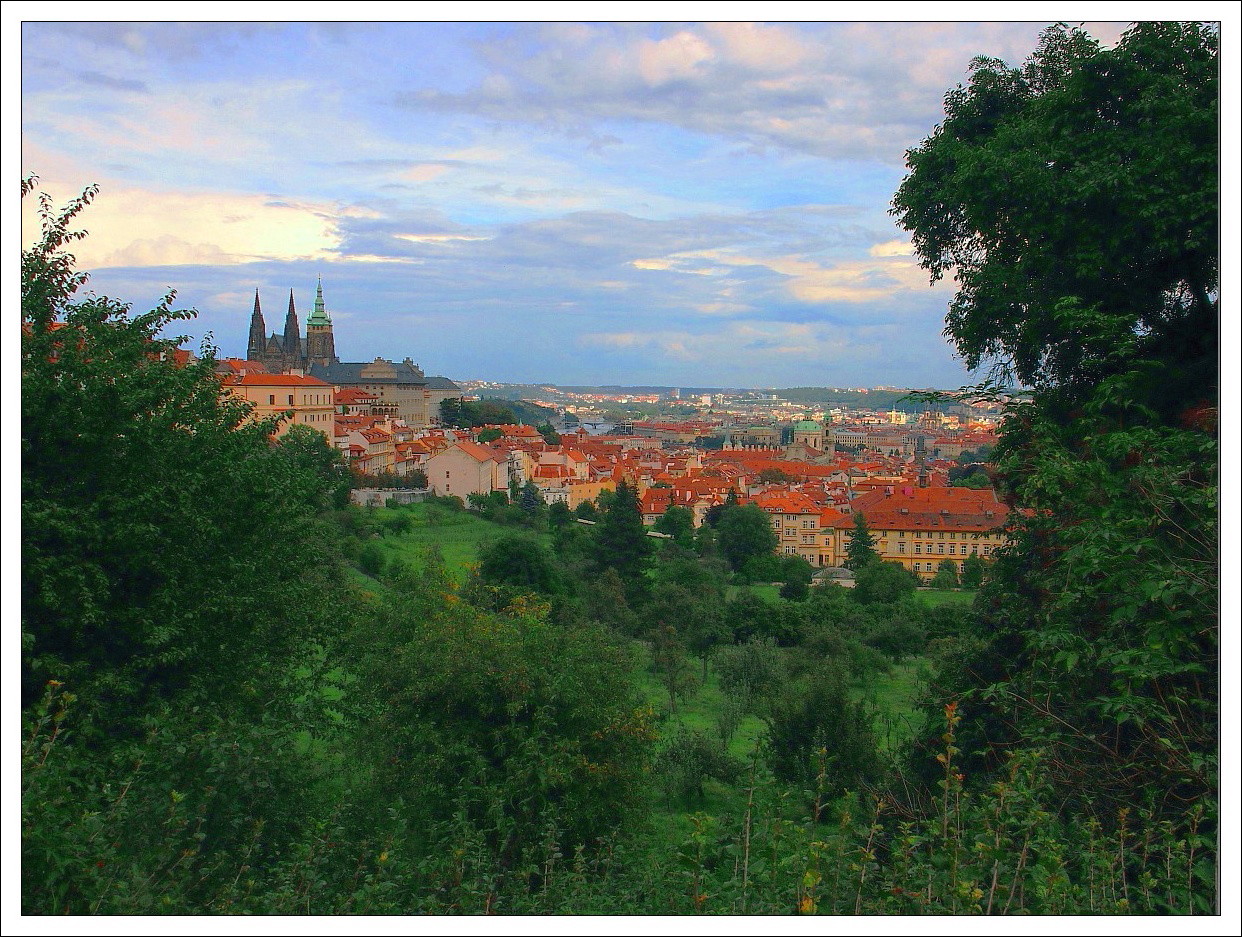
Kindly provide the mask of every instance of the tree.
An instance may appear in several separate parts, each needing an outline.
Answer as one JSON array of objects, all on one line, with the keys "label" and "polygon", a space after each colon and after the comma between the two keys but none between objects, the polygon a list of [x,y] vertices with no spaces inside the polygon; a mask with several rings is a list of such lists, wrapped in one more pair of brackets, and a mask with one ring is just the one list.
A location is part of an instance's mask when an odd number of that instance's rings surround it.
[{"label": "tree", "polygon": [[879,562],[879,558],[875,548],[875,541],[867,526],[864,515],[860,512],[854,512],[854,529],[846,550],[847,558],[845,563],[846,567],[857,572],[869,565]]},{"label": "tree", "polygon": [[257,705],[268,698],[270,682],[324,624],[322,590],[331,583],[328,542],[314,518],[339,499],[341,480],[331,453],[301,432],[273,445],[274,423],[253,421],[249,404],[222,393],[208,346],[199,361],[182,361],[179,338],[166,335],[195,313],[174,310],[172,293],[153,311],[133,315],[125,303],[91,294],[75,298],[86,277],[76,271],[66,246],[82,235],[69,227],[96,194],[93,188],[59,212],[41,195],[43,229],[39,243],[22,253],[22,607],[24,703],[39,699],[49,678],[73,687],[82,721],[105,733],[123,733],[139,724],[148,708],[189,692],[212,708],[247,699]]},{"label": "tree", "polygon": [[651,540],[647,538],[636,491],[623,479],[618,485],[614,496],[609,502],[596,528],[596,563],[601,571],[608,568],[616,570],[631,597],[642,590],[642,576],[649,563],[652,550]]},{"label": "tree", "polygon": [[340,451],[330,446],[324,434],[308,426],[294,424],[276,442],[281,451],[294,465],[297,477],[304,481],[303,491],[294,495],[301,497],[310,508],[341,510],[350,503],[351,480],[348,467]]},{"label": "tree", "polygon": [[560,584],[553,557],[542,543],[530,536],[508,535],[494,542],[481,551],[478,572],[481,579],[488,584],[511,586],[521,590],[550,595],[559,591]]},{"label": "tree", "polygon": [[557,501],[548,506],[548,522],[550,528],[559,528],[567,526],[573,522],[573,515],[570,511],[567,504],[562,501]]},{"label": "tree", "polygon": [[534,515],[546,507],[543,495],[539,487],[529,480],[522,488],[518,501],[520,509],[528,515]]},{"label": "tree", "polygon": [[693,667],[690,662],[686,647],[675,626],[670,624],[662,624],[651,631],[652,664],[669,697],[669,712],[675,715],[677,698],[685,696],[692,691],[696,684]]},{"label": "tree", "polygon": [[758,482],[766,484],[783,484],[798,481],[797,477],[789,474],[778,468],[769,468],[761,471],[757,477]]},{"label": "tree", "polygon": [[725,506],[716,527],[719,548],[734,570],[740,570],[752,557],[766,557],[774,552],[778,544],[778,537],[773,530],[770,516],[755,504]]},{"label": "tree", "polygon": [[968,589],[977,589],[982,585],[986,572],[986,566],[978,554],[973,553],[963,561],[961,576],[961,587]]},{"label": "tree", "polygon": [[737,506],[739,502],[736,490],[731,488],[724,504],[714,504],[708,508],[705,514],[705,525],[714,529],[717,525],[725,509],[731,507]]},{"label": "tree", "polygon": [[553,627],[537,612],[520,606],[492,615],[459,600],[445,572],[431,564],[394,584],[389,604],[361,624],[351,640],[351,667],[359,676],[356,710],[361,758],[373,768],[366,803],[373,804],[374,822],[388,824],[390,816],[417,832],[424,850],[437,822],[451,823],[454,837],[467,826],[495,859],[488,880],[553,830],[557,845],[571,854],[578,845],[589,850],[627,818],[625,810],[643,797],[647,757],[653,737],[648,714],[634,694],[629,651],[596,626]]},{"label": "tree", "polygon": [[850,701],[847,679],[834,662],[825,662],[805,677],[788,686],[773,707],[765,740],[768,762],[777,778],[803,790],[815,791],[820,802],[873,779],[878,773],[878,758],[869,716],[860,704]]},{"label": "tree", "polygon": [[946,559],[940,562],[931,583],[932,587],[940,589],[953,589],[958,588],[960,584],[956,564],[951,560]]},{"label": "tree", "polygon": [[[1162,388],[1171,399],[1214,397],[1219,317],[1218,274],[1219,27],[1200,23],[1153,22],[1135,25],[1113,49],[1104,49],[1080,29],[1057,26],[1044,31],[1036,51],[1020,69],[986,57],[973,61],[970,83],[945,95],[945,119],[925,142],[907,153],[908,174],[893,200],[893,212],[912,235],[916,253],[935,281],[952,270],[960,289],[951,304],[946,329],[972,370],[987,360],[1028,386],[1087,388],[1125,369],[1125,360],[1157,359],[1173,385]],[[1119,341],[1134,346],[1119,358]]]},{"label": "tree", "polygon": [[876,561],[866,565],[857,571],[855,586],[851,594],[855,601],[865,604],[873,604],[878,603],[889,604],[897,602],[913,593],[918,585],[915,576],[898,564]]},{"label": "tree", "polygon": [[933,280],[953,268],[960,287],[948,314],[947,331],[970,368],[990,361],[999,377],[1013,376],[1032,388],[1027,400],[1010,400],[994,460],[998,482],[1012,503],[1026,509],[1010,515],[1010,547],[1000,552],[976,603],[982,626],[971,658],[939,678],[944,697],[974,707],[980,730],[964,723],[962,751],[983,753],[982,766],[1001,766],[1000,752],[1025,744],[1039,749],[1046,776],[1064,810],[1099,811],[1100,822],[1148,804],[1171,821],[1188,824],[1186,805],[1215,816],[1219,687],[1217,357],[1219,322],[1219,29],[1211,24],[1140,23],[1112,49],[1103,49],[1080,30],[1056,26],[1021,69],[990,59],[976,59],[970,83],[947,94],[945,122],[908,155],[909,172],[893,205]]},{"label": "tree", "polygon": [[672,505],[657,520],[653,528],[658,532],[669,534],[676,540],[683,543],[688,542],[693,537],[694,527],[694,521],[693,514],[689,508],[677,505]]}]

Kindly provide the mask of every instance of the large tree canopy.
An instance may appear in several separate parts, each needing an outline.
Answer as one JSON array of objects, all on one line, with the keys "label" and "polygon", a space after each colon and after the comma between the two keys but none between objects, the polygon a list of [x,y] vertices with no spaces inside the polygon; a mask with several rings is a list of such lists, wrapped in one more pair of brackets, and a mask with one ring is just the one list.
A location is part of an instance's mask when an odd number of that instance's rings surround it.
[{"label": "large tree canopy", "polygon": [[312,519],[339,496],[342,479],[322,434],[291,433],[286,443],[272,444],[273,423],[250,421],[251,406],[222,393],[210,358],[185,362],[163,330],[193,315],[171,309],[172,295],[157,309],[135,316],[124,303],[91,294],[75,296],[84,281],[64,247],[78,236],[68,225],[95,193],[90,190],[60,213],[43,197],[43,239],[22,256],[22,568],[23,689],[26,703],[37,698],[45,681],[54,678],[71,686],[98,730],[138,721],[145,704],[197,686],[202,698],[221,702],[235,694],[261,705],[271,693],[269,665],[285,662],[305,645],[325,584],[324,544]]},{"label": "large tree canopy", "polygon": [[1128,31],[1114,49],[1103,49],[1082,31],[1061,26],[1046,30],[1036,51],[1021,69],[987,58],[976,59],[970,83],[947,94],[945,122],[908,155],[909,171],[893,206],[933,279],[952,273],[960,288],[949,309],[946,331],[970,367],[989,361],[1034,390],[1027,402],[1009,404],[996,455],[996,477],[1019,510],[1009,515],[1011,545],[1001,551],[976,606],[984,621],[980,652],[945,679],[944,694],[982,717],[963,722],[963,750],[998,755],[1010,747],[1035,746],[1047,757],[1042,766],[1062,801],[1104,813],[1147,803],[1182,821],[1184,810],[1214,810],[1219,689],[1218,500],[1215,400],[1218,390],[1218,30],[1205,24],[1143,23]]},{"label": "large tree canopy", "polygon": [[1045,31],[1036,51],[1020,69],[991,58],[975,59],[969,84],[945,95],[945,120],[925,142],[907,153],[909,173],[893,200],[893,212],[912,235],[915,250],[934,281],[951,274],[960,288],[949,309],[946,331],[972,370],[988,361],[1029,386],[1088,385],[1118,370],[1118,356],[1133,360],[1150,355],[1176,364],[1177,380],[1191,380],[1204,396],[1212,396],[1202,379],[1214,371],[1218,314],[1218,201],[1219,33],[1211,24],[1139,23],[1109,50],[1079,30],[1058,25]]}]

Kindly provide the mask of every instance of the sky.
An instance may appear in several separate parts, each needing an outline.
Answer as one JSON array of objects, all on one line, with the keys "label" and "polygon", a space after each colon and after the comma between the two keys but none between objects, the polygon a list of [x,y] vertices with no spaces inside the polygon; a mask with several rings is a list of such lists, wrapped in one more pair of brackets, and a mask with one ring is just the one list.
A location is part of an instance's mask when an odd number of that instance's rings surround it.
[{"label": "sky", "polygon": [[[206,332],[223,355],[243,356],[256,288],[269,331],[280,330],[291,289],[304,327],[319,276],[342,360],[410,357],[430,374],[511,382],[741,387],[838,386],[958,387],[971,379],[941,332],[952,283],[930,284],[888,208],[904,173],[904,155],[942,120],[943,93],[966,79],[971,58],[984,53],[1019,65],[1047,23],[993,23],[233,22],[229,23],[39,22],[37,4],[21,27],[21,165],[59,205],[96,183],[100,194],[79,219],[89,234],[74,251],[95,292],[151,309],[170,287],[199,316],[183,327],[196,344]],[[1117,41],[1124,23],[1088,23],[1086,29],[1107,45]],[[23,205],[23,245],[38,231],[31,197]]]}]

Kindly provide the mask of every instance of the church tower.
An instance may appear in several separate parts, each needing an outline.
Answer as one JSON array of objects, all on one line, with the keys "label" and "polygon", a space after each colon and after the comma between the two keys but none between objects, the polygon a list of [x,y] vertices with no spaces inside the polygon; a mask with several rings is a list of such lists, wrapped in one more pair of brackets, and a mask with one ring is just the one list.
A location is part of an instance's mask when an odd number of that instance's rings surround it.
[{"label": "church tower", "polygon": [[335,354],[333,329],[330,317],[326,314],[322,290],[321,276],[318,281],[313,313],[308,320],[306,342],[306,357],[308,366],[315,364],[328,366],[340,363]]},{"label": "church tower", "polygon": [[266,329],[260,306],[259,292],[256,287],[256,292],[253,311],[250,326],[248,343],[246,356],[248,360],[257,361],[262,359],[266,352]]},{"label": "church tower", "polygon": [[283,345],[282,349],[286,367],[302,367],[302,351],[299,325],[295,308],[293,292],[291,288],[288,309],[283,336]]}]

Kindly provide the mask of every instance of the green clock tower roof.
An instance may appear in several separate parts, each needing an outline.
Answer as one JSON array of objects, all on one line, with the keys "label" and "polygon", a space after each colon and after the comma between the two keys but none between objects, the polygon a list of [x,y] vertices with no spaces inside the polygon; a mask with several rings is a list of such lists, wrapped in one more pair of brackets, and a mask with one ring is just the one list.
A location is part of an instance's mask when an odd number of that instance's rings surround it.
[{"label": "green clock tower roof", "polygon": [[325,310],[322,289],[322,280],[320,276],[318,280],[316,296],[313,312],[307,321],[307,326],[326,326],[331,324],[331,320],[327,315]]}]

